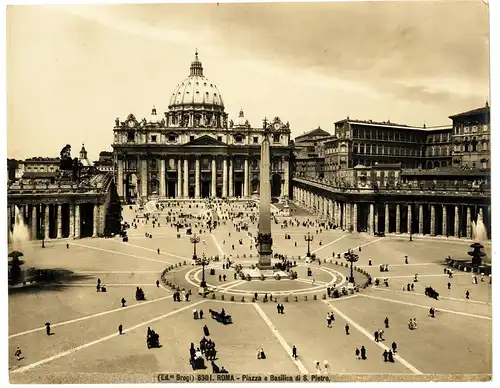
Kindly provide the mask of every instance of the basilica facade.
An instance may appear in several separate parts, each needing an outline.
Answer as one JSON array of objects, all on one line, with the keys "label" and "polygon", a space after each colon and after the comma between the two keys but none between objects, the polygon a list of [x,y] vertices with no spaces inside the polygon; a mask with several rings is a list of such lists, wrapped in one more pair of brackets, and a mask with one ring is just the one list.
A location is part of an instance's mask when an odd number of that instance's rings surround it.
[{"label": "basilica facade", "polygon": [[[242,109],[234,120],[226,113],[222,97],[216,85],[204,77],[202,64],[196,51],[194,60],[191,64],[189,76],[176,86],[171,96],[167,111],[161,117],[154,106],[149,117],[140,118],[130,113],[125,120],[115,119],[113,150],[114,168],[119,198],[126,203],[136,202],[139,198],[143,200],[168,198],[249,197],[259,192],[260,145],[264,135],[264,128],[253,127],[245,117]],[[290,193],[290,161],[291,151],[289,122],[283,123],[279,117],[265,121],[271,146],[270,175],[272,197],[288,197]]]}]

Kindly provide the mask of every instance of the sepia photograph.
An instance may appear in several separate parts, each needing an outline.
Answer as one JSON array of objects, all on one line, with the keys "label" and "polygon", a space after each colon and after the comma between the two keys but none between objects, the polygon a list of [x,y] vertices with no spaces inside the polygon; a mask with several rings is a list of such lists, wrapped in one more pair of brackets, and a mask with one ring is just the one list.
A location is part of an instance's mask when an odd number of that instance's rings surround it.
[{"label": "sepia photograph", "polygon": [[6,154],[6,208],[5,253],[8,257],[8,286],[5,309],[8,380],[13,384],[226,383],[423,382],[491,382],[493,370],[492,247],[492,144],[490,114],[490,4],[480,0],[427,1],[247,2],[88,4],[11,3],[5,6]]}]

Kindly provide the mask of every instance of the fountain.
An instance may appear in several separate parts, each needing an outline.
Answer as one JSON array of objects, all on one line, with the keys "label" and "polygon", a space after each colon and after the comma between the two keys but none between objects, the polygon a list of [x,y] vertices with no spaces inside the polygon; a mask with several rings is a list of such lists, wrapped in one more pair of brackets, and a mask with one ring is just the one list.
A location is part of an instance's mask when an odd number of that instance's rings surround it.
[{"label": "fountain", "polygon": [[475,242],[469,246],[473,250],[467,253],[472,257],[472,266],[482,266],[482,258],[487,254],[483,251],[484,247],[481,243],[487,239],[487,234],[483,219],[481,214],[479,214],[476,222],[472,222],[472,237]]},{"label": "fountain", "polygon": [[157,210],[156,203],[155,201],[150,201],[146,203],[145,208],[145,212],[148,213],[153,213]]},{"label": "fountain", "polygon": [[21,212],[18,206],[15,206],[15,213],[13,230],[9,232],[9,240],[13,246],[17,246],[22,244],[30,240],[30,235],[29,230],[24,221],[24,216]]}]

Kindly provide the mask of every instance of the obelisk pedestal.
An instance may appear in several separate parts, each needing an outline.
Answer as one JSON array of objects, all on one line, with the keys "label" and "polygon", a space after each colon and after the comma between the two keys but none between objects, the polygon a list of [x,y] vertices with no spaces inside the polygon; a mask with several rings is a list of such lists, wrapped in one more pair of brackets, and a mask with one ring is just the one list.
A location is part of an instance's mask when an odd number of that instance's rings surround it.
[{"label": "obelisk pedestal", "polygon": [[262,270],[271,269],[272,265],[271,261],[272,257],[271,217],[270,207],[271,199],[270,174],[270,145],[268,137],[266,120],[264,120],[264,135],[261,147],[260,170],[260,194],[259,217],[258,246],[259,259],[256,267]]}]

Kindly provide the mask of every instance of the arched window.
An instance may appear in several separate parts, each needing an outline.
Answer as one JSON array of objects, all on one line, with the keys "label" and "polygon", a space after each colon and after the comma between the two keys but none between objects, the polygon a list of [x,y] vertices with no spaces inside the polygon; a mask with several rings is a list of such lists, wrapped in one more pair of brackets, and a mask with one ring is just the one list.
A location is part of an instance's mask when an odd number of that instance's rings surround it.
[{"label": "arched window", "polygon": [[358,153],[358,145],[359,144],[355,143],[353,145],[353,153],[356,154]]}]

